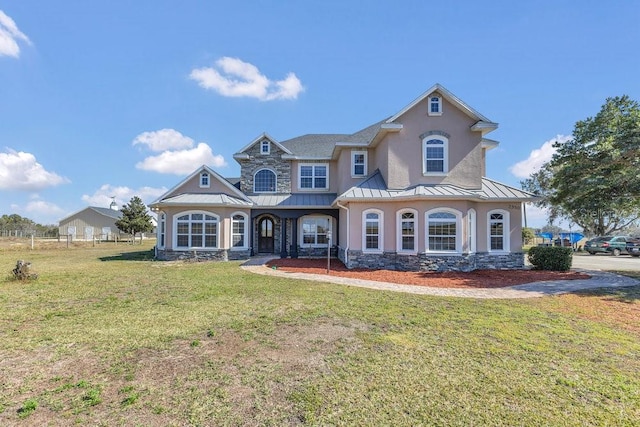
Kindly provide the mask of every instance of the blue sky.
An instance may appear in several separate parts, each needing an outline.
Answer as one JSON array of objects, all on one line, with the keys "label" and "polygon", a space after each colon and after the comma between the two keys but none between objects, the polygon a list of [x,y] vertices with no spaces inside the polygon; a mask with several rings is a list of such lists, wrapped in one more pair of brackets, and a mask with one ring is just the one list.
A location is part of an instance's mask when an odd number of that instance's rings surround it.
[{"label": "blue sky", "polygon": [[[54,224],[66,215],[90,205],[107,207],[113,195],[121,206],[137,194],[148,204],[204,162],[226,177],[239,176],[239,168],[231,155],[265,131],[278,141],[309,133],[351,133],[396,113],[437,82],[501,127],[487,136],[502,143],[487,156],[488,177],[519,187],[519,181],[551,154],[550,141],[570,135],[576,121],[595,115],[608,97],[626,94],[640,101],[640,3],[635,1],[427,1],[245,1],[241,2],[141,0],[132,1],[40,0],[0,1],[0,214],[16,213],[44,224]],[[529,225],[544,225],[544,214],[530,208]]]}]

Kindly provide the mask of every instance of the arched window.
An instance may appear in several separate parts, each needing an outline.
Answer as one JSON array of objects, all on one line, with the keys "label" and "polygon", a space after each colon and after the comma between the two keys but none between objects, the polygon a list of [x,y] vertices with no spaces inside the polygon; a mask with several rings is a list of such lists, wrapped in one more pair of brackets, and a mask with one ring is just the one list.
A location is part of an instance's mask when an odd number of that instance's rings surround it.
[{"label": "arched window", "polygon": [[439,175],[448,173],[448,140],[446,137],[438,135],[428,135],[423,141],[423,174],[428,175],[432,174]]},{"label": "arched window", "polygon": [[436,252],[461,252],[461,216],[459,212],[452,209],[439,209],[426,212],[426,231],[427,251]]},{"label": "arched window", "polygon": [[247,234],[248,230],[247,223],[247,214],[239,212],[233,214],[231,218],[232,220],[232,231],[231,235],[232,239],[231,245],[232,243],[231,249],[247,249],[248,245],[248,239]]},{"label": "arched window", "polygon": [[417,227],[417,212],[412,209],[404,209],[397,212],[396,217],[397,215],[397,252],[414,253],[417,251],[417,241],[416,237]]},{"label": "arched window", "polygon": [[219,218],[212,214],[205,212],[188,212],[176,215],[175,224],[175,241],[176,248],[182,249],[193,248],[218,248],[218,228]]},{"label": "arched window", "polygon": [[363,212],[363,239],[362,250],[372,252],[381,252],[383,249],[383,212],[378,210],[367,210]]},{"label": "arched window", "polygon": [[509,212],[504,210],[493,210],[488,213],[488,248],[490,252],[509,252]]},{"label": "arched window", "polygon": [[268,169],[261,169],[255,173],[254,178],[254,192],[276,192],[276,174],[272,171]]}]

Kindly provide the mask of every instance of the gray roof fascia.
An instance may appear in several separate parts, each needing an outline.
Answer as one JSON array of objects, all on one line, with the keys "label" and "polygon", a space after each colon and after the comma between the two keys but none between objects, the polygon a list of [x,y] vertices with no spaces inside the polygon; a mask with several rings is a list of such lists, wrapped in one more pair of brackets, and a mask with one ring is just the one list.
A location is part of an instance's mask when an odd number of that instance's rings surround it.
[{"label": "gray roof fascia", "polygon": [[486,138],[482,138],[481,143],[481,148],[486,148],[484,149],[490,150],[496,148],[497,148],[500,143],[498,141]]}]

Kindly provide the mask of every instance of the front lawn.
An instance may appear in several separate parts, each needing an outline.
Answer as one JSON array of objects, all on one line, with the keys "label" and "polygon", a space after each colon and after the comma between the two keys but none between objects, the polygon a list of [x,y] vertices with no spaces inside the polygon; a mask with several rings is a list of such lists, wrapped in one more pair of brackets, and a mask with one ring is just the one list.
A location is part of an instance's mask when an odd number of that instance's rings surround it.
[{"label": "front lawn", "polygon": [[[94,247],[44,250],[0,249],[0,425],[227,425],[443,425],[539,426],[634,425],[640,417],[640,287],[526,300],[475,300],[412,295],[250,274],[238,268],[239,263],[168,263],[151,261],[151,247],[103,244]],[[9,274],[19,258],[30,261],[40,278],[30,282],[13,281]]]}]

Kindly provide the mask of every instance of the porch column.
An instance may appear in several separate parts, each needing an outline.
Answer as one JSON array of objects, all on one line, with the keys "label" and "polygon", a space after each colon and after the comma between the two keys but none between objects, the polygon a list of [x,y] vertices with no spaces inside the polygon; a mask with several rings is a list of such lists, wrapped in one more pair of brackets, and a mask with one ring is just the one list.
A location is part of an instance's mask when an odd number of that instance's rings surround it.
[{"label": "porch column", "polygon": [[283,258],[287,258],[288,254],[287,255],[286,240],[286,231],[287,219],[283,217],[282,219],[281,217],[281,248],[280,257]]},{"label": "porch column", "polygon": [[250,217],[249,224],[246,225],[249,227],[249,240],[250,256],[254,256],[255,255],[254,246],[254,237],[255,219],[254,217]]},{"label": "porch column", "polygon": [[290,251],[291,258],[298,258],[297,245],[298,238],[297,233],[298,223],[298,219],[299,218],[296,217],[292,218],[292,241]]}]

